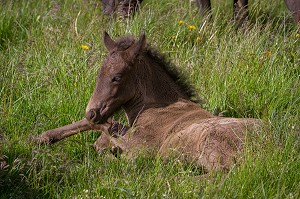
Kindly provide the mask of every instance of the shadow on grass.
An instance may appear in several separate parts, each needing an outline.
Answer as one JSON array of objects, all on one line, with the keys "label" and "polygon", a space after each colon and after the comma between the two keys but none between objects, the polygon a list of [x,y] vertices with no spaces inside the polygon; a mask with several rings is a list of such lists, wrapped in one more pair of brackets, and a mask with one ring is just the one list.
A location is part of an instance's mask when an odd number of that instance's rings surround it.
[{"label": "shadow on grass", "polygon": [[30,172],[30,151],[22,149],[15,148],[11,150],[8,150],[7,145],[5,148],[5,142],[3,142],[3,138],[0,131],[0,199],[5,198],[16,198],[20,199],[25,198],[47,198],[47,194],[33,187],[28,179],[28,176]]},{"label": "shadow on grass", "polygon": [[38,190],[31,188],[30,184],[26,179],[26,178],[23,173],[26,173],[26,170],[21,170],[18,172],[11,173],[9,169],[8,167],[8,169],[0,171],[0,198],[19,198],[17,199],[26,198],[46,198],[47,196],[39,190]]}]

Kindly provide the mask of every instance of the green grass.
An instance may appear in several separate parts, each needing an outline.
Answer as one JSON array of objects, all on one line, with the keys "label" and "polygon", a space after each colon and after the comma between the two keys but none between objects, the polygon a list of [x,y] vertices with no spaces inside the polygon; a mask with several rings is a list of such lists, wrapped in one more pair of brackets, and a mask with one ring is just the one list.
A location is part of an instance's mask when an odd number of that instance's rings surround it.
[{"label": "green grass", "polygon": [[[101,2],[96,0],[58,1],[45,0],[42,4],[38,1],[3,1],[0,10],[0,163],[0,198],[180,198],[300,198],[300,192],[300,71],[300,38],[296,36],[296,27],[282,1],[251,1],[249,22],[242,28],[237,31],[232,21],[231,1],[213,1],[213,20],[209,21],[198,15],[196,8],[187,1],[170,0],[166,1],[150,0],[143,2],[140,12],[133,17],[124,20],[101,17]],[[94,88],[96,74],[106,53],[102,40],[102,30],[106,30],[114,37],[129,34],[138,35],[145,31],[148,42],[169,57],[193,83],[205,101],[204,107],[212,112],[226,111],[225,115],[237,117],[254,117],[263,119],[271,126],[247,144],[242,160],[227,173],[214,173],[207,177],[194,177],[202,173],[192,165],[186,165],[175,159],[164,161],[159,158],[142,155],[133,160],[123,159],[117,160],[109,155],[98,156],[91,146],[99,134],[95,132],[84,133],[67,139],[51,146],[38,146],[31,143],[31,138],[47,130],[71,123],[84,117],[85,107]],[[115,115],[115,119],[125,121],[124,115],[121,111]],[[89,45],[89,50],[80,49],[82,44]],[[196,30],[188,30],[188,25],[194,25]],[[185,21],[182,25],[177,24],[179,20]]]}]

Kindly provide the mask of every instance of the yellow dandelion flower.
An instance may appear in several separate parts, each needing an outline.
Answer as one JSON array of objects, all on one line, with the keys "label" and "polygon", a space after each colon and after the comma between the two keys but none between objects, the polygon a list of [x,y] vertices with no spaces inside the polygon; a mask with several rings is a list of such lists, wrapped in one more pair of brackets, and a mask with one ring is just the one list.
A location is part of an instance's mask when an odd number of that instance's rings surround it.
[{"label": "yellow dandelion flower", "polygon": [[83,50],[89,50],[89,47],[86,45],[82,44],[81,47]]},{"label": "yellow dandelion flower", "polygon": [[300,36],[300,34],[298,32],[296,35],[296,38],[299,38]]},{"label": "yellow dandelion flower", "polygon": [[267,57],[271,56],[272,53],[270,51],[266,51],[265,53],[265,57]]},{"label": "yellow dandelion flower", "polygon": [[196,30],[196,27],[193,25],[189,25],[188,28],[190,31],[195,30]]},{"label": "yellow dandelion flower", "polygon": [[181,25],[185,22],[183,20],[179,20],[178,23],[180,25]]},{"label": "yellow dandelion flower", "polygon": [[173,35],[172,37],[171,35],[172,40],[173,40],[177,37]]},{"label": "yellow dandelion flower", "polygon": [[271,56],[273,54],[269,51],[265,51],[261,57],[260,59],[262,60],[267,58]]}]

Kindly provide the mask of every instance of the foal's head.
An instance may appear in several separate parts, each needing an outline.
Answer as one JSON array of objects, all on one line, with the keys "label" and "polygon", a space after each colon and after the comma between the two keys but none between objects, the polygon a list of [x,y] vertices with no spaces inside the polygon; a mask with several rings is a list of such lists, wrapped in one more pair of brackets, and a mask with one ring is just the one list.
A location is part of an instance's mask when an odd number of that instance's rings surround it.
[{"label": "foal's head", "polygon": [[101,68],[98,74],[95,88],[88,105],[86,109],[86,118],[92,123],[103,123],[120,107],[124,108],[130,124],[132,124],[141,111],[151,107],[158,107],[167,106],[181,99],[190,100],[196,97],[194,88],[191,85],[179,72],[173,65],[165,60],[161,54],[150,47],[146,45],[145,35],[143,33],[137,41],[129,37],[122,37],[115,41],[111,39],[107,33],[104,33],[104,43],[109,52],[104,60]]},{"label": "foal's head", "polygon": [[139,55],[143,50],[146,44],[145,37],[144,33],[136,42],[130,38],[124,37],[117,41],[112,40],[109,35],[105,31],[104,36],[104,43],[109,52],[109,53],[104,60],[101,68],[98,74],[96,81],[96,85],[93,93],[86,109],[86,117],[90,122],[95,123],[103,123],[118,109],[124,104],[131,100],[136,94],[136,90],[137,76],[133,71],[134,63]]}]

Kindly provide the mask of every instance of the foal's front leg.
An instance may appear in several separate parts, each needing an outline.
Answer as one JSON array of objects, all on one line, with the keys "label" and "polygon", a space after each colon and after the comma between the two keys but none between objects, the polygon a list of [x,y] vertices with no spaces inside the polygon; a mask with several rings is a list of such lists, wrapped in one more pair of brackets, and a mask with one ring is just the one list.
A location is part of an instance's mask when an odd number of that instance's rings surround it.
[{"label": "foal's front leg", "polygon": [[65,138],[73,135],[83,131],[91,130],[93,128],[92,127],[87,120],[88,119],[84,119],[71,124],[67,125],[57,128],[46,131],[34,139],[37,143],[42,144],[51,144],[59,141]]},{"label": "foal's front leg", "polygon": [[102,132],[101,136],[97,139],[93,145],[96,151],[100,154],[107,150],[111,150],[110,151],[115,157],[119,157],[123,152],[127,150],[127,146],[124,140],[124,137],[127,132],[129,128],[129,127],[117,122],[112,122],[111,126]]},{"label": "foal's front leg", "polygon": [[98,125],[91,125],[87,119],[83,119],[74,123],[57,128],[49,130],[43,133],[34,139],[38,144],[51,144],[59,141],[63,139],[76,134],[80,132],[91,130],[106,131],[110,126],[109,122],[104,124]]}]

